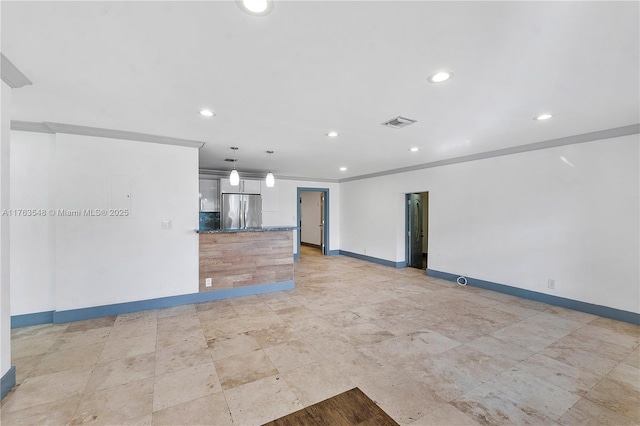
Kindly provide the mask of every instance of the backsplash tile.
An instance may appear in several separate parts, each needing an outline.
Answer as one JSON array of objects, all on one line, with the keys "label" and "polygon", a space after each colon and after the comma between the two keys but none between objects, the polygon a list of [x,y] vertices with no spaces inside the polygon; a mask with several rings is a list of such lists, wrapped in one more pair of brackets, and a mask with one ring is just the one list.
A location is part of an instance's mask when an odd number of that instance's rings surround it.
[{"label": "backsplash tile", "polygon": [[203,232],[204,231],[209,231],[213,230],[220,229],[220,212],[199,212],[199,231]]}]

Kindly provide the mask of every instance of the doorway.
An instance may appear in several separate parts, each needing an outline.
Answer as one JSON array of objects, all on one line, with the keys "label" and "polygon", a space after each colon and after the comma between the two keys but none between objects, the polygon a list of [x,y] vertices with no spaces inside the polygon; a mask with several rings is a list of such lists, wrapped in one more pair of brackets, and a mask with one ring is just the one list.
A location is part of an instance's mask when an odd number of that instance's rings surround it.
[{"label": "doorway", "polygon": [[426,270],[428,261],[428,227],[429,195],[427,191],[420,193],[416,193],[406,194],[406,233],[407,237],[406,242],[406,252],[407,266]]},{"label": "doorway", "polygon": [[297,190],[297,223],[299,228],[297,234],[297,251],[296,258],[300,258],[302,253],[300,245],[304,245],[306,252],[315,252],[322,255],[327,255],[329,250],[329,188],[303,188],[299,187]]}]

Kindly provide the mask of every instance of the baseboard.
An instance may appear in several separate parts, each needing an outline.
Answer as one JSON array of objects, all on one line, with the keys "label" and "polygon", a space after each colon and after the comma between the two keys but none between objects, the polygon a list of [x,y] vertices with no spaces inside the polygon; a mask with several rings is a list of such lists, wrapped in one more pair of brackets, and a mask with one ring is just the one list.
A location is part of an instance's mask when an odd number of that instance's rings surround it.
[{"label": "baseboard", "polygon": [[188,304],[204,302],[265,293],[294,289],[296,281],[291,280],[280,282],[263,284],[181,295],[145,300],[68,310],[29,314],[12,317],[12,328],[26,326],[17,324],[33,325],[49,323],[60,323],[84,320],[88,319],[154,309],[164,308]]},{"label": "baseboard", "polygon": [[[406,262],[395,262],[360,254],[342,250],[328,250],[326,254],[329,256],[342,255],[359,259],[379,264],[396,268],[403,268],[407,266]],[[300,259],[300,253],[296,253],[294,256],[295,261]]]},{"label": "baseboard", "polygon": [[300,242],[301,246],[305,246],[314,248],[321,249],[321,245],[313,244],[314,243]]},{"label": "baseboard", "polygon": [[12,388],[16,383],[16,366],[11,366],[7,372],[0,378],[0,399],[1,401]]},{"label": "baseboard", "polygon": [[[570,309],[629,323],[640,325],[640,314],[608,307],[575,300],[533,291],[488,281],[467,277],[467,285],[537,301],[552,305]],[[459,275],[449,273],[430,269],[427,269],[426,274],[430,276],[456,282]]]},{"label": "baseboard", "polygon": [[377,258],[369,256],[351,252],[342,250],[339,250],[339,254],[350,257],[371,262],[382,265],[397,268],[403,268],[407,266],[406,261],[400,262],[395,262],[384,259]]},{"label": "baseboard", "polygon": [[11,316],[11,328],[17,328],[36,325],[49,323],[53,323],[53,317],[54,311],[47,311],[43,312],[34,313],[18,315]]},{"label": "baseboard", "polygon": [[[326,255],[331,256],[342,254],[340,252],[340,250],[328,250],[326,254]],[[294,260],[300,260],[301,256],[300,257],[300,253],[296,253],[295,255],[294,253]]]}]

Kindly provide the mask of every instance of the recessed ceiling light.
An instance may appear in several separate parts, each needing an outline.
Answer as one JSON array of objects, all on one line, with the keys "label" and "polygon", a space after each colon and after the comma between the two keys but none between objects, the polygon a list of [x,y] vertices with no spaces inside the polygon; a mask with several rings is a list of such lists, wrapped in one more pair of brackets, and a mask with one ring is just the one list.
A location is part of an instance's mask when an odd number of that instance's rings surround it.
[{"label": "recessed ceiling light", "polygon": [[553,115],[551,114],[546,113],[544,114],[539,115],[535,117],[534,116],[534,120],[540,121],[547,120],[553,117]]},{"label": "recessed ceiling light", "polygon": [[263,16],[268,14],[272,11],[273,7],[273,0],[241,0],[236,2],[241,9],[246,12],[253,15]]},{"label": "recessed ceiling light", "polygon": [[332,131],[326,134],[329,137],[335,137],[339,136],[339,133],[334,131]]},{"label": "recessed ceiling light", "polygon": [[428,81],[432,83],[440,83],[448,80],[452,78],[454,74],[453,72],[449,71],[440,71],[428,77]]},{"label": "recessed ceiling light", "polygon": [[347,169],[346,167],[340,167],[340,169],[339,170],[343,172],[348,170]]},{"label": "recessed ceiling light", "polygon": [[413,147],[408,150],[411,152],[417,152],[421,149],[417,147]]},{"label": "recessed ceiling light", "polygon": [[203,109],[202,111],[201,109],[199,113],[203,116],[207,117],[211,117],[215,116],[215,112],[211,111],[212,110]]}]

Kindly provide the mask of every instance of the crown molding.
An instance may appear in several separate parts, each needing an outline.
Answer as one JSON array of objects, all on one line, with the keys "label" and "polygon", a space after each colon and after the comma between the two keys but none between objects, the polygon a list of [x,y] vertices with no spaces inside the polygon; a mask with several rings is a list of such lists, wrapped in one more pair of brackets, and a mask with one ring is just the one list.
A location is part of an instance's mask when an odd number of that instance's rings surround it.
[{"label": "crown molding", "polygon": [[12,120],[10,123],[10,130],[21,131],[41,133],[54,134],[56,133],[51,129],[44,123],[40,122],[32,122],[26,121]]},{"label": "crown molding", "polygon": [[[275,175],[276,179],[285,180],[318,182],[339,183],[354,181],[431,168],[521,153],[563,146],[632,135],[640,133],[640,124],[625,126],[588,133],[495,150],[400,168],[341,179],[332,179]],[[171,145],[202,148],[205,142],[180,139],[140,133],[48,122],[35,122],[11,120],[11,130],[35,132],[52,134],[62,133],[129,140]],[[229,171],[208,169],[199,169],[200,176],[219,177],[223,178],[228,177]],[[242,177],[246,179],[263,179],[266,174],[257,172],[242,172]]]},{"label": "crown molding", "polygon": [[281,177],[276,176],[276,178],[278,178],[282,180],[290,180],[301,181],[314,182],[335,183],[339,183],[338,179],[316,178],[310,177],[306,177],[284,176],[279,176]]},{"label": "crown molding", "polygon": [[[338,183],[338,179],[332,179],[314,178],[304,177],[284,176],[275,174],[275,180],[307,181],[312,182],[317,182]],[[200,178],[228,178],[229,176],[230,170],[223,170],[203,169],[199,169]],[[240,174],[242,179],[247,179],[260,180],[265,179],[267,173],[251,172],[246,172],[238,171]]]},{"label": "crown molding", "polygon": [[14,130],[36,132],[54,134],[58,133],[107,138],[160,144],[198,148],[202,148],[205,142],[154,135],[120,130],[99,128],[92,127],[50,122],[36,122],[20,121],[12,120],[10,129]]},{"label": "crown molding", "polygon": [[0,53],[0,70],[1,80],[5,82],[8,86],[14,89],[16,88],[20,88],[26,85],[32,85],[32,83],[4,54]]},{"label": "crown molding", "polygon": [[443,166],[509,155],[563,146],[613,138],[631,135],[640,133],[640,124],[634,124],[625,126],[588,133],[544,141],[474,154],[447,159],[379,172],[340,179],[340,183],[367,179],[401,173]]}]

